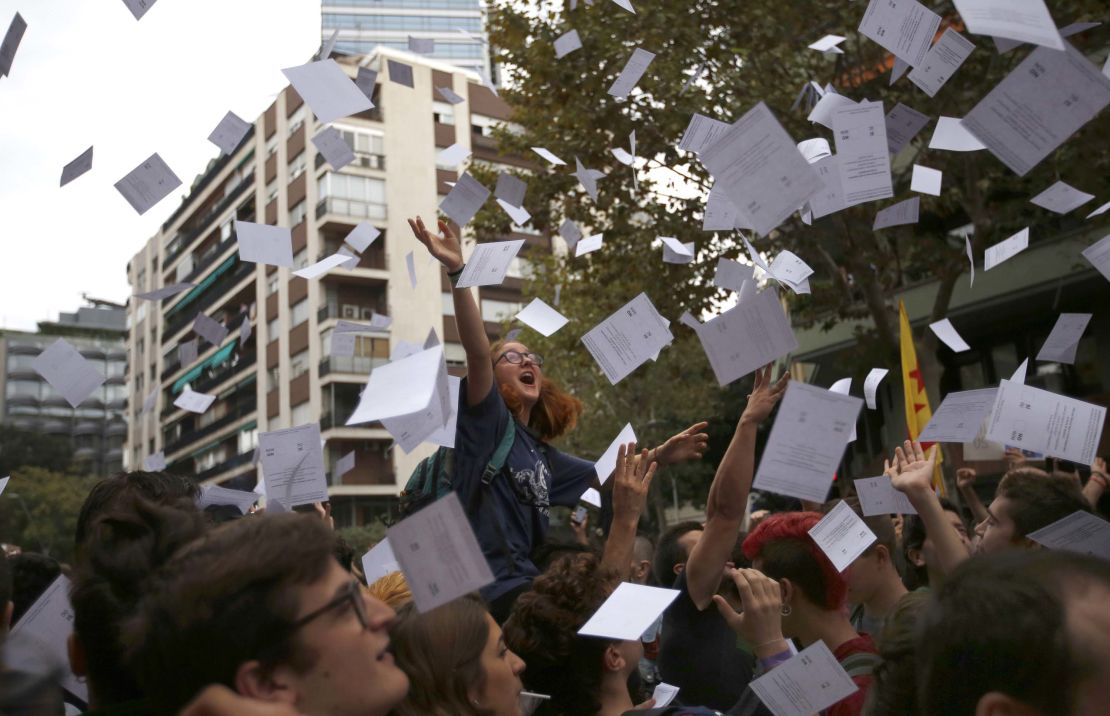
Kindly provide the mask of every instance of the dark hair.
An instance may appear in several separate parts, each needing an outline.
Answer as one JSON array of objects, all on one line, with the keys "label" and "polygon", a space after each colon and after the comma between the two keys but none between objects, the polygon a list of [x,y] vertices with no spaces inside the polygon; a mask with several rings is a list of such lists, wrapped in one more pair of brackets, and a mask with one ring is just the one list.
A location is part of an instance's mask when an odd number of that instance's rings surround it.
[{"label": "dark hair", "polygon": [[124,664],[124,648],[121,638],[122,624],[132,616],[143,593],[144,584],[151,574],[177,550],[203,534],[206,522],[190,501],[180,501],[176,506],[158,505],[130,494],[126,502],[116,502],[111,511],[101,515],[89,527],[81,559],[74,574],[70,597],[74,613],[74,631],[85,653],[90,690],[97,708],[116,705],[139,698],[143,695],[132,673]]},{"label": "dark hair", "polygon": [[[9,562],[5,552],[0,548],[0,615],[2,615],[9,601],[13,601],[13,582],[11,570]],[[0,624],[0,632],[8,625]]]},{"label": "dark hair", "polygon": [[[902,534],[902,547],[901,551],[904,563],[903,582],[907,589],[911,591],[929,585],[929,578],[927,565],[915,565],[909,554],[911,550],[921,550],[927,536],[924,524],[917,514],[904,515]],[[943,511],[949,512],[957,515],[963,523],[963,518],[956,506],[946,498],[940,496],[939,500]]]},{"label": "dark hair", "polygon": [[486,677],[481,665],[482,655],[490,636],[488,612],[479,597],[469,595],[422,614],[410,602],[399,610],[397,621],[389,632],[398,667],[408,675],[411,685],[405,700],[393,708],[392,716],[487,716],[488,711],[474,706],[469,699],[468,688],[482,686]]},{"label": "dark hair", "polygon": [[195,501],[200,493],[199,486],[189,478],[164,472],[133,471],[120,473],[112,477],[100,480],[93,487],[83,503],[77,519],[75,531],[75,545],[79,555],[90,527],[98,516],[108,511],[121,500],[134,495],[158,504],[168,504],[183,499]]},{"label": "dark hair", "polygon": [[[12,624],[14,625],[20,618],[62,573],[61,563],[52,558],[35,552],[22,552],[8,559],[11,577],[11,590],[10,599],[13,603]],[[2,590],[0,590],[0,610],[5,600]]]},{"label": "dark hair", "polygon": [[982,695],[991,692],[1004,693],[1044,715],[1072,714],[1078,684],[1091,675],[1091,658],[1079,644],[1080,636],[1067,628],[1067,599],[1092,587],[1110,591],[1110,564],[1097,558],[1070,552],[1041,550],[1011,550],[1004,553],[974,556],[957,567],[934,594],[915,637],[920,665],[917,694],[923,715],[973,714]]},{"label": "dark hair", "polygon": [[1091,512],[1091,507],[1073,476],[1058,474],[1049,474],[1035,468],[1019,468],[1010,471],[1004,475],[997,488],[996,497],[1003,497],[1010,501],[1008,515],[1015,524],[1016,531],[1015,538],[1020,538],[1078,511]]},{"label": "dark hair", "polygon": [[868,716],[912,716],[918,713],[916,690],[917,662],[914,642],[918,622],[929,599],[928,592],[913,592],[903,595],[886,621],[881,633],[879,651],[882,661],[874,671],[874,680],[868,692],[864,713]]},{"label": "dark hair", "polygon": [[284,513],[250,517],[216,527],[175,555],[151,580],[134,619],[128,624],[125,637],[129,647],[128,662],[141,684],[160,712],[176,712],[207,684],[222,684],[233,689],[238,667],[247,661],[258,660],[267,671],[283,663],[300,672],[310,669],[317,657],[286,635],[297,615],[299,607],[296,588],[319,581],[334,561],[334,534],[314,515]]},{"label": "dark hair", "polygon": [[680,538],[689,532],[702,530],[703,526],[697,521],[684,521],[671,526],[662,533],[658,541],[652,563],[653,579],[658,586],[669,588],[674,584],[675,577],[674,566],[678,564],[683,564],[688,560],[689,555],[679,542]]},{"label": "dark hair", "polygon": [[829,559],[820,549],[808,533],[823,517],[817,512],[791,512],[771,515],[754,528],[743,543],[744,552],[751,560],[760,559],[762,572],[776,581],[786,577],[815,605],[825,610],[837,609],[843,604],[847,591],[847,583]]},{"label": "dark hair", "polygon": [[531,559],[541,573],[546,571],[556,561],[564,556],[581,553],[597,553],[591,545],[584,545],[576,541],[567,541],[554,538],[549,532],[543,543],[533,550]]},{"label": "dark hair", "polygon": [[539,716],[547,715],[572,716],[597,713],[601,706],[600,698],[604,653],[614,641],[600,638],[579,636],[577,632],[608,597],[620,580],[616,573],[602,567],[599,558],[592,554],[585,553],[563,557],[554,563],[548,571],[534,580],[533,588],[519,597],[504,627],[505,643],[528,664],[522,676],[528,690],[551,695],[551,700],[544,702],[535,713]]},{"label": "dark hair", "polygon": [[901,553],[893,522],[888,514],[879,514],[867,516],[863,514],[862,507],[857,497],[849,497],[844,499],[837,499],[824,503],[821,508],[822,514],[826,515],[842,502],[847,504],[875,535],[876,539],[861,555],[871,556],[880,545],[886,547],[891,562],[900,575],[902,571]]}]

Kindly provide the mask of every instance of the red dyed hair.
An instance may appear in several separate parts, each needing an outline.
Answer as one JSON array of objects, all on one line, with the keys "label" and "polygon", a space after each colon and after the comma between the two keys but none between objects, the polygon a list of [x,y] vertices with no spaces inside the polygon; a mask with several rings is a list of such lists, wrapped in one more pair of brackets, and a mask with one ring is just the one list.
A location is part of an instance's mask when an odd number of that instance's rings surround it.
[{"label": "red dyed hair", "polygon": [[[583,406],[580,400],[564,391],[552,380],[542,377],[539,397],[529,416],[528,427],[545,442],[552,441],[574,428],[583,410]],[[522,407],[522,402],[513,387],[507,384],[498,384],[499,391],[512,415],[518,415]],[[503,346],[504,341],[499,341],[491,347],[491,360],[495,361]]]},{"label": "red dyed hair", "polygon": [[775,514],[765,519],[747,536],[742,545],[743,554],[750,560],[761,559],[762,572],[773,579],[788,578],[813,603],[825,609],[838,609],[844,602],[847,592],[847,583],[832,563],[807,533],[823,518],[821,514],[814,512],[791,512]]}]

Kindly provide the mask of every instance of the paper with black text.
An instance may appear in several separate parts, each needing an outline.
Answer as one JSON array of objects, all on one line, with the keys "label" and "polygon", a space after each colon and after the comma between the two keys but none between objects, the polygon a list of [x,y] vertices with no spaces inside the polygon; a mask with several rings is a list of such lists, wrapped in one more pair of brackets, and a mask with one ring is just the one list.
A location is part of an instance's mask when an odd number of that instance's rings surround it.
[{"label": "paper with black text", "polygon": [[93,161],[93,148],[91,145],[87,150],[63,167],[60,182],[60,186],[64,186],[85,173],[91,170]]},{"label": "paper with black text", "polygon": [[982,142],[963,125],[961,119],[944,116],[940,116],[928,146],[931,149],[965,152],[982,150],[988,148]]},{"label": "paper with black text", "polygon": [[299,66],[282,69],[282,72],[315,115],[321,124],[329,124],[339,119],[372,109],[374,104],[333,59],[324,59]]},{"label": "paper with black text", "polygon": [[326,127],[312,137],[311,141],[317,150],[334,170],[338,171],[353,162],[356,158],[352,148],[335,127]]},{"label": "paper with black text", "polygon": [[[844,395],[850,395],[850,393],[852,382],[852,377],[840,379],[834,382],[828,389],[832,392]],[[853,424],[849,438],[849,443],[854,442],[857,438],[857,430],[855,425]]]},{"label": "paper with black text", "polygon": [[170,297],[194,287],[195,284],[186,282],[184,283],[178,283],[167,286],[151,291],[138,294],[133,294],[134,297],[146,300],[159,300]]},{"label": "paper with black text", "polygon": [[872,544],[877,538],[864,522],[845,501],[841,501],[808,531],[809,535],[830,560],[839,572],[842,572]]},{"label": "paper with black text", "polygon": [[207,411],[217,396],[193,391],[190,387],[186,386],[174,402],[174,406],[186,411],[201,414]]},{"label": "paper with black text", "polygon": [[572,29],[554,40],[554,46],[556,58],[560,59],[582,47],[582,43],[577,31]]},{"label": "paper with black text", "polygon": [[101,387],[106,381],[105,375],[90,361],[82,356],[74,346],[62,338],[59,338],[32,360],[31,367],[38,374],[75,409]]},{"label": "paper with black text", "polygon": [[28,25],[18,12],[14,16],[0,46],[0,76],[9,76],[15,54]]},{"label": "paper with black text", "polygon": [[650,52],[638,47],[634,52],[608,90],[608,94],[620,99],[625,99],[640,80],[655,57],[655,53]]},{"label": "paper with black text", "polygon": [[372,371],[355,410],[345,424],[349,426],[389,418],[409,415],[426,409],[434,396],[439,378],[440,367],[443,363],[443,346],[434,346],[377,368]]},{"label": "paper with black text", "polygon": [[988,388],[948,393],[934,412],[930,420],[917,439],[921,442],[970,442],[975,441],[983,421],[991,414],[998,388]]},{"label": "paper with black text", "polygon": [[1108,280],[1110,280],[1110,234],[1104,237],[1081,252],[1083,257]]},{"label": "paper with black text", "polygon": [[995,404],[987,437],[994,442],[1053,457],[1062,458],[1083,465],[1092,465],[1096,453],[1106,415],[1106,408],[1056,394],[1030,386],[1020,385],[1003,379]]},{"label": "paper with black text", "polygon": [[626,582],[622,582],[582,627],[578,631],[578,635],[601,637],[614,640],[637,641],[643,634],[677,597],[680,591],[672,589],[665,589]]},{"label": "paper with black text", "polygon": [[942,18],[915,0],[871,0],[863,15],[858,31],[910,65],[915,66],[923,60],[929,50]]},{"label": "paper with black text", "polygon": [[418,612],[425,612],[492,583],[494,578],[456,493],[452,492],[392,527],[387,534],[391,547],[409,586]]},{"label": "paper with black text", "polygon": [[700,153],[720,139],[724,132],[728,130],[730,124],[696,113],[692,117],[677,147],[682,150]]},{"label": "paper with black text", "polygon": [[646,293],[641,293],[584,335],[581,340],[611,383],[615,385],[673,341],[673,336],[666,323],[654,307]]},{"label": "paper with black text", "polygon": [[842,107],[832,112],[832,122],[845,207],[848,207],[893,196],[893,190],[886,130],[886,123],[882,102],[861,102],[850,106]]},{"label": "paper with black text", "polygon": [[1094,195],[1083,192],[1062,181],[1058,181],[1031,199],[1031,203],[1059,214],[1066,214],[1093,199]]},{"label": "paper with black text", "polygon": [[724,386],[752,372],[758,368],[779,359],[797,349],[798,343],[775,290],[767,289],[744,301],[702,325],[696,332],[720,386]]},{"label": "paper with black text", "polygon": [[807,116],[808,121],[820,124],[832,130],[833,114],[841,108],[857,106],[855,101],[843,95],[833,92],[827,92],[821,97]]},{"label": "paper with black text", "polygon": [[516,318],[547,338],[567,324],[568,319],[539,298],[535,298],[522,310],[516,314]]},{"label": "paper with black text", "polygon": [[754,488],[816,502],[824,501],[843,455],[863,403],[860,398],[834,393],[819,387],[790,380],[780,406],[753,483]]},{"label": "paper with black text", "polygon": [[1017,175],[1024,176],[1110,103],[1110,79],[1066,41],[1063,52],[1045,47],[1037,47],[964,117],[961,124]]},{"label": "paper with black text", "polygon": [[1106,560],[1110,560],[1110,523],[1095,514],[1082,511],[1077,511],[1066,517],[1026,535],[1030,539],[1050,549],[1070,551],[1094,556]]},{"label": "paper with black text", "polygon": [[916,65],[907,78],[929,96],[934,97],[948,80],[952,77],[975,48],[975,45],[949,26],[940,38],[931,48],[920,63]]},{"label": "paper with black text", "polygon": [[720,187],[714,184],[707,197],[704,209],[702,229],[706,231],[728,231],[734,229],[751,229],[751,223],[725,194]]},{"label": "paper with black text", "polygon": [[873,368],[866,377],[864,383],[864,392],[866,403],[869,409],[876,409],[877,405],[876,399],[878,386],[885,377],[889,373],[889,369],[879,368]]},{"label": "paper with black text", "polygon": [[293,268],[292,236],[289,228],[268,225],[236,220],[234,226],[240,260],[290,268]]},{"label": "paper with black text", "polygon": [[228,155],[234,152],[247,134],[251,131],[252,125],[241,118],[233,112],[228,111],[208,137],[208,140],[217,146],[223,155]]},{"label": "paper with black text", "polygon": [[628,423],[622,429],[618,435],[610,444],[604,453],[595,463],[594,468],[600,484],[604,484],[616,468],[619,448],[623,445],[637,442],[637,438],[632,425]]},{"label": "paper with black text", "polygon": [[902,225],[917,224],[919,217],[920,197],[915,196],[911,198],[897,203],[880,210],[876,214],[873,226],[873,231]]},{"label": "paper with black text", "polygon": [[197,335],[203,338],[209,343],[213,345],[220,345],[229,334],[229,330],[221,323],[201,312],[196,315],[192,328]]},{"label": "paper with black text", "polygon": [[524,244],[524,240],[516,240],[488,242],[476,245],[472,254],[467,260],[464,268],[456,284],[456,288],[468,288],[477,286],[502,285],[511,264]]},{"label": "paper with black text", "polygon": [[892,156],[897,154],[930,122],[930,117],[899,102],[887,114],[885,118],[888,147],[888,151]]},{"label": "paper with black text", "polygon": [[69,667],[68,644],[73,631],[74,611],[69,598],[72,582],[64,575],[60,575],[47,587],[13,626],[5,641],[5,661],[12,666],[42,664],[44,657],[55,665],[66,665],[61,676],[61,686],[85,702],[89,699],[87,684],[73,674]]},{"label": "paper with black text", "polygon": [[463,227],[470,221],[489,197],[490,193],[488,189],[471,176],[467,171],[460,176],[458,181],[441,203],[439,209],[450,217],[458,226]]},{"label": "paper with black text", "polygon": [[319,423],[309,423],[304,425],[259,434],[260,461],[262,465],[266,495],[279,500],[285,508],[315,502],[328,501],[327,480],[321,444]]},{"label": "paper with black text", "polygon": [[1029,228],[1027,227],[1008,238],[987,248],[984,255],[984,271],[988,271],[1005,261],[1011,258],[1027,248],[1029,241]]},{"label": "paper with black text", "polygon": [[1060,34],[1043,0],[954,0],[955,7],[971,33],[1015,40],[1045,46],[1058,51],[1065,49]]},{"label": "paper with black text", "polygon": [[374,581],[394,572],[400,571],[400,566],[390,544],[388,537],[384,537],[362,557],[361,561],[365,577],[368,584],[373,584]]},{"label": "paper with black text", "polygon": [[180,180],[159,155],[155,153],[113,185],[138,214],[142,215],[182,184]]},{"label": "paper with black text", "polygon": [[816,641],[789,660],[750,682],[750,688],[775,716],[812,716],[858,691],[858,687],[834,656],[823,641]]},{"label": "paper with black text", "polygon": [[247,514],[250,509],[259,499],[259,495],[252,491],[245,491],[226,488],[216,485],[205,485],[201,487],[201,492],[196,501],[197,508],[203,510],[209,506],[234,506],[243,514]]},{"label": "paper with black text", "polygon": [[961,352],[970,350],[970,347],[959,334],[955,327],[951,324],[950,319],[946,318],[932,323],[928,326],[940,340],[950,349],[954,352]]},{"label": "paper with black text", "polygon": [[906,495],[893,487],[890,476],[882,475],[871,478],[864,478],[853,480],[863,515],[867,516],[897,514],[916,514],[916,511]]},{"label": "paper with black text", "polygon": [[1079,343],[1092,317],[1091,313],[1061,313],[1048,337],[1045,341],[1036,357],[1037,361],[1049,361],[1070,364],[1074,364]]},{"label": "paper with black text", "polygon": [[812,219],[818,219],[837,212],[846,207],[841,179],[841,173],[838,156],[831,155],[819,159],[812,164],[824,186],[810,197],[807,204],[810,210]]}]

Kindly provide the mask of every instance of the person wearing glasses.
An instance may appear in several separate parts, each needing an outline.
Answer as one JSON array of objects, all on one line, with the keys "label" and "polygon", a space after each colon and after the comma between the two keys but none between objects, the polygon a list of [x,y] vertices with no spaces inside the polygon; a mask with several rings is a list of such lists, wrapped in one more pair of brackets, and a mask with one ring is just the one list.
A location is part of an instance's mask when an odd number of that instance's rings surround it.
[{"label": "person wearing glasses", "polygon": [[124,628],[129,666],[158,713],[176,713],[209,685],[221,685],[252,699],[289,705],[301,713],[340,716],[383,716],[404,699],[410,685],[407,676],[393,662],[388,631],[395,617],[393,610],[372,596],[334,559],[335,536],[317,517],[290,512],[242,519],[219,526],[177,552],[151,579],[133,618]]},{"label": "person wearing glasses", "polygon": [[[487,505],[482,509],[471,509],[470,519],[496,581],[481,591],[496,622],[503,623],[517,597],[528,589],[539,571],[529,556],[543,541],[549,524],[549,508],[553,505],[573,507],[595,480],[594,462],[564,453],[549,444],[575,427],[583,404],[544,375],[544,358],[518,341],[501,341],[491,346],[479,308],[469,289],[455,287],[452,293],[457,330],[466,354],[466,376],[461,384],[455,446],[453,484],[463,505]],[[428,230],[420,217],[408,221],[415,236],[444,267],[454,287],[465,268],[460,241],[444,221],[438,223],[440,234]],[[649,459],[663,466],[702,457],[709,437],[701,432],[707,423],[697,423],[650,452]],[[489,481],[481,479],[508,430],[515,432],[503,469]]]}]

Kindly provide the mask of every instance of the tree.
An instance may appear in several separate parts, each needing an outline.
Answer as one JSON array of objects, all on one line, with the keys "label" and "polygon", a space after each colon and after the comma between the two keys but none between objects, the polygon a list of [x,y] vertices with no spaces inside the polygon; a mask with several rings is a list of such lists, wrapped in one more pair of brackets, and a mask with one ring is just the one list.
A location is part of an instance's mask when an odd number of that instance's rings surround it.
[{"label": "tree", "polygon": [[74,549],[73,541],[77,517],[81,507],[96,478],[71,475],[36,467],[28,467],[15,470],[7,487],[0,497],[0,542],[16,544],[29,551],[37,551],[62,561],[72,560]]},{"label": "tree", "polygon": [[6,425],[0,431],[0,477],[9,475],[19,468],[33,466],[57,472],[68,471],[72,462],[72,448],[68,440],[43,433],[34,432]]}]

